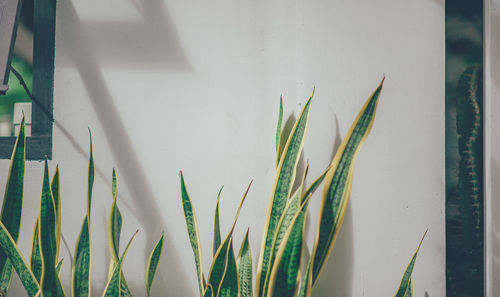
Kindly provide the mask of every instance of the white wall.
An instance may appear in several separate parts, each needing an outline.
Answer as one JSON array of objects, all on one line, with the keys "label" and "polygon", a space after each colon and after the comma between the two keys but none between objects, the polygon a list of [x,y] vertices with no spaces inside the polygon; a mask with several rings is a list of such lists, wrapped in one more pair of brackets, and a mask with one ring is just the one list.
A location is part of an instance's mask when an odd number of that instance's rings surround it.
[{"label": "white wall", "polygon": [[[280,1],[250,1],[88,0],[84,1],[58,1],[56,44],[54,155],[51,167],[59,163],[62,175],[63,233],[72,251],[84,213],[88,138],[87,126],[92,129],[97,173],[92,217],[93,269],[93,294],[98,297],[103,288],[109,256],[106,244],[105,224],[111,202],[109,185],[112,168],[117,167],[120,180],[120,204],[125,220],[123,242],[138,228],[140,232],[127,258],[124,274],[137,297],[143,295],[144,261],[162,229],[166,236],[166,249],[154,287],[154,296],[197,296],[195,268],[180,203],[178,170],[183,170],[198,215],[206,274],[209,265],[213,211],[219,186],[225,185],[222,200],[222,231],[227,232],[239,199],[249,181],[255,179],[237,226],[235,241],[239,244],[249,225],[255,265],[267,203],[274,174],[274,136],[280,93],[284,96],[285,115],[297,115],[315,85],[316,89],[303,161],[309,160],[311,166],[309,182],[327,166],[336,146],[347,130],[362,104],[385,74],[387,78],[373,130],[361,152],[357,162],[350,206],[338,241],[314,292],[314,296],[389,296],[394,294],[404,270],[424,230],[429,231],[416,264],[414,278],[415,296],[444,296],[444,0]],[[28,253],[41,181],[41,162],[30,162],[27,170],[26,197],[21,246]],[[308,241],[311,247],[321,197],[315,196],[311,206]],[[70,260],[66,258],[63,277],[69,295]],[[20,285],[16,280],[11,296],[22,296]],[[0,182],[6,181],[5,169]],[[69,258],[64,248],[62,257]]]},{"label": "white wall", "polygon": [[485,20],[486,24],[485,31],[485,89],[485,134],[486,138],[485,153],[485,162],[486,178],[485,182],[486,204],[486,259],[487,293],[487,297],[499,296],[500,292],[500,284],[498,280],[500,276],[500,219],[498,215],[500,211],[500,204],[498,198],[500,195],[500,152],[498,149],[500,146],[500,118],[498,115],[500,111],[500,87],[499,83],[500,75],[500,35],[500,1],[496,0],[485,1]]}]

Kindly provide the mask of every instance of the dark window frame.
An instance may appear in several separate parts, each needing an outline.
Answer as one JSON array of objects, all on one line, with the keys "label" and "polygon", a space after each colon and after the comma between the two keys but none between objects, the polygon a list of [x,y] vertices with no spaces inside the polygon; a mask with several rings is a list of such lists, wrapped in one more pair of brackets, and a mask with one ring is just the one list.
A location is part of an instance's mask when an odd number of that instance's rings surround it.
[{"label": "dark window frame", "polygon": [[[26,138],[26,158],[29,160],[35,160],[52,159],[53,102],[54,74],[54,63],[56,8],[56,0],[34,0],[33,31],[34,40],[33,45],[33,71],[32,94],[32,105],[31,136]],[[15,137],[0,137],[0,159],[10,159],[15,141]]]}]

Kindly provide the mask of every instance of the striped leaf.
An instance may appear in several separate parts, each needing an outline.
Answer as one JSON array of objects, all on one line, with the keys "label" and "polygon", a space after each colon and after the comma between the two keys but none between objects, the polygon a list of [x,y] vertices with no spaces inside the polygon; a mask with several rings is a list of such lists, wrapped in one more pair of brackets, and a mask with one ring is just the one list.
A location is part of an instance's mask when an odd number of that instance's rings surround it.
[{"label": "striped leaf", "polygon": [[[118,181],[116,172],[113,168],[112,179],[112,185],[111,189],[113,198],[113,201],[110,214],[108,226],[108,238],[111,257],[109,268],[108,280],[111,278],[115,267],[119,259],[119,246],[122,223],[122,216],[117,204],[118,185]],[[132,295],[129,289],[123,273],[122,272],[121,279],[121,296],[126,297],[131,297]]]},{"label": "striped leaf", "polygon": [[204,294],[203,293],[203,297],[215,297],[213,293],[213,289],[211,285],[209,284],[208,283]]},{"label": "striped leaf", "polygon": [[56,170],[53,177],[51,184],[51,188],[55,206],[56,220],[56,243],[57,249],[56,254],[56,258],[58,257],[60,248],[61,230],[61,209],[60,192],[59,169],[58,165],[57,167],[56,165]]},{"label": "striped leaf", "polygon": [[113,263],[117,263],[119,258],[119,247],[120,237],[122,225],[122,216],[120,211],[117,205],[117,178],[115,170],[113,168],[112,179],[112,189],[113,201],[111,209],[108,226],[108,236],[110,252]]},{"label": "striped leaf", "polygon": [[[25,136],[25,121],[23,116],[18,135],[13,149],[7,181],[4,196],[4,198],[0,215],[0,220],[9,232],[16,243],[17,243],[20,229],[23,198],[24,170],[25,166],[25,147],[26,143]],[[12,278],[13,268],[6,254],[0,250],[0,273],[1,277],[0,288],[2,292],[7,293]]]},{"label": "striped leaf", "polygon": [[40,285],[43,295],[47,297],[63,297],[64,293],[56,271],[57,246],[56,235],[56,210],[49,179],[48,163],[45,159],[45,165],[42,189],[41,198],[39,220],[39,244],[42,263],[42,272],[40,280]]},{"label": "striped leaf", "polygon": [[218,297],[238,297],[239,289],[239,283],[237,266],[235,257],[233,249],[232,238],[229,241],[226,259],[226,263],[221,283],[218,292]]},{"label": "striped leaf", "polygon": [[194,255],[196,267],[197,272],[200,295],[202,296],[205,289],[205,280],[202,267],[202,261],[201,246],[197,224],[196,216],[193,208],[192,203],[186,188],[184,178],[181,170],[180,174],[181,184],[181,191],[182,203],[189,237],[191,245]]},{"label": "striped leaf", "polygon": [[19,251],[15,242],[4,225],[0,221],[0,245],[1,249],[7,256],[12,264],[18,275],[29,297],[34,297],[38,295],[40,288],[39,284],[35,277],[29,268],[27,263],[20,251]]},{"label": "striped leaf", "polygon": [[92,136],[89,128],[90,146],[89,154],[88,171],[87,194],[87,214],[89,217],[89,224],[90,222],[90,216],[92,197],[92,192],[94,181],[95,170],[94,165],[93,155],[92,142]]},{"label": "striped leaf", "polygon": [[325,178],[325,182],[317,232],[316,239],[312,255],[312,264],[311,269],[312,285],[316,281],[321,270],[332,248],[339,230],[342,223],[349,197],[355,159],[361,147],[369,133],[373,123],[379,96],[382,90],[383,80],[364,105],[341,144],[331,163],[330,168]]},{"label": "striped leaf", "polygon": [[272,271],[269,280],[269,287],[268,292],[264,291],[268,297],[274,296],[279,297],[294,297],[297,289],[300,275],[299,271],[303,242],[303,236],[305,219],[309,198],[302,205],[300,209],[294,217],[283,239],[283,244],[281,244],[277,253],[275,261],[272,267]]},{"label": "striped leaf", "polygon": [[86,297],[90,296],[91,282],[90,276],[91,260],[91,253],[90,236],[89,223],[88,216],[85,216],[82,225],[80,233],[77,240],[73,261],[72,278],[72,297]]},{"label": "striped leaf", "polygon": [[[278,225],[277,231],[273,242],[273,249],[270,258],[270,267],[272,267],[274,263],[275,257],[281,245],[283,239],[291,223],[297,214],[302,208],[301,206],[307,201],[309,200],[312,195],[319,186],[323,180],[327,173],[328,169],[310,185],[310,187],[302,194],[303,185],[308,171],[308,164],[307,166],[301,184],[290,200],[289,200],[282,216]],[[264,292],[263,297],[268,290],[269,278],[271,274],[271,270],[268,270],[268,275],[267,273],[263,291]]]},{"label": "striped leaf", "polygon": [[270,256],[272,249],[272,245],[278,223],[284,210],[292,188],[293,183],[295,179],[297,164],[301,153],[305,138],[309,115],[309,111],[312,95],[311,96],[304,107],[290,134],[279,163],[267,211],[265,227],[259,259],[256,280],[256,296],[261,297],[267,273],[269,269]]},{"label": "striped leaf", "polygon": [[405,297],[412,297],[413,295],[413,287],[411,278],[410,278],[408,287],[406,292],[404,296]]},{"label": "striped leaf", "polygon": [[218,193],[216,206],[214,218],[214,224],[213,245],[213,255],[215,255],[221,243],[220,223],[219,220],[219,205],[222,189],[223,191],[223,186],[222,186]]},{"label": "striped leaf", "polygon": [[163,244],[164,236],[163,233],[161,237],[155,246],[151,254],[150,255],[146,269],[146,282],[147,296],[149,297],[150,295],[150,291],[155,274],[159,263],[163,248]]},{"label": "striped leaf", "polygon": [[410,295],[409,296],[412,294],[411,289],[412,291],[411,277],[417,256],[418,253],[422,243],[427,233],[427,231],[426,231],[423,236],[407,267],[404,273],[399,287],[395,295],[395,297],[403,297],[408,296],[408,291],[410,291]]},{"label": "striped leaf", "polygon": [[138,232],[137,230],[129,241],[122,255],[119,259],[116,265],[111,278],[108,282],[104,290],[103,297],[122,297],[121,291],[122,271],[122,266],[124,258],[131,244]]},{"label": "striped leaf", "polygon": [[61,259],[56,266],[56,272],[60,279],[60,272],[62,267],[63,261],[63,259]]},{"label": "striped leaf", "polygon": [[250,182],[241,200],[236,213],[232,226],[229,231],[214,257],[210,270],[209,274],[208,283],[212,285],[214,296],[218,296],[219,292],[219,288],[224,275],[224,273],[227,263],[227,259],[229,244],[232,239],[232,235],[243,204],[246,197],[251,186],[252,182]]},{"label": "striped leaf", "polygon": [[308,296],[309,293],[310,295],[310,288],[313,286],[309,283],[313,280],[310,277],[311,268],[310,270],[311,264],[311,259],[309,259],[303,279],[301,283],[300,290],[297,296],[298,297],[304,297]]},{"label": "striped leaf", "polygon": [[280,96],[280,104],[278,120],[276,132],[276,166],[280,165],[279,164],[280,159],[281,155],[281,140],[282,132],[283,112],[283,103],[282,96]]},{"label": "striped leaf", "polygon": [[246,234],[242,243],[237,259],[237,263],[239,283],[239,297],[252,297],[252,258],[251,253],[248,236],[249,236],[249,231],[247,230]]},{"label": "striped leaf", "polygon": [[90,226],[90,218],[93,183],[94,183],[94,167],[92,145],[92,137],[89,129],[90,138],[89,161],[88,170],[87,193],[87,209],[77,241],[73,260],[72,275],[72,297],[86,297],[90,296],[91,284],[91,278],[90,274],[91,268],[91,249]]},{"label": "striped leaf", "polygon": [[38,282],[40,282],[40,280],[42,269],[42,262],[40,253],[39,238],[39,219],[37,218],[34,229],[33,234],[32,245],[30,261],[30,267],[34,275]]}]

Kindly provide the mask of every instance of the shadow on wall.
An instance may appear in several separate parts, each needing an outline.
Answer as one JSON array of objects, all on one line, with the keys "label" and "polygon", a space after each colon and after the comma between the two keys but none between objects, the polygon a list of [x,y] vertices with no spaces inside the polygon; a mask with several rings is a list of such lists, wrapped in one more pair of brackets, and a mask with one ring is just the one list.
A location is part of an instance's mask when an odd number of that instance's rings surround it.
[{"label": "shadow on wall", "polygon": [[351,204],[348,204],[342,226],[335,244],[332,250],[332,252],[315,284],[312,295],[314,297],[328,296],[335,297],[344,297],[352,295],[353,260],[353,222]]},{"label": "shadow on wall", "polygon": [[[497,198],[500,194],[500,181],[498,180],[500,176],[500,162],[497,160],[492,158],[491,163],[491,175],[492,179],[491,184],[491,202],[490,206],[491,208],[490,213],[495,214],[500,213],[500,202]],[[489,252],[493,255],[493,261],[491,264],[491,274],[494,278],[499,276],[500,274],[500,230],[498,227],[496,228],[493,226],[498,226],[497,221],[493,220],[492,229],[492,251]],[[493,292],[500,292],[500,284],[497,282],[493,282]]]},{"label": "shadow on wall", "polygon": [[[56,48],[62,55],[58,65],[69,64],[77,69],[87,90],[88,96],[103,129],[120,170],[120,175],[129,189],[132,196],[122,202],[144,226],[144,232],[149,248],[157,239],[163,229],[167,238],[164,249],[169,252],[165,260],[177,275],[177,279],[183,279],[183,265],[171,243],[168,229],[163,220],[141,164],[115,105],[101,70],[102,65],[134,69],[138,68],[152,70],[186,72],[192,69],[185,56],[163,1],[159,0],[130,1],[130,2],[143,18],[138,21],[130,22],[83,21],[79,19],[72,1],[60,1],[58,10],[65,13],[59,13],[58,21],[64,25],[58,27],[58,36],[65,40]],[[172,283],[173,279],[161,274],[160,270],[151,295],[163,296],[166,291],[172,291],[186,284]],[[144,250],[144,261],[147,262],[150,250]],[[98,288],[93,288],[92,294],[99,295]],[[143,288],[132,288],[132,291],[143,291]],[[137,40],[132,45],[129,40]],[[108,182],[110,178],[102,176]],[[87,158],[85,154],[81,157]]]}]

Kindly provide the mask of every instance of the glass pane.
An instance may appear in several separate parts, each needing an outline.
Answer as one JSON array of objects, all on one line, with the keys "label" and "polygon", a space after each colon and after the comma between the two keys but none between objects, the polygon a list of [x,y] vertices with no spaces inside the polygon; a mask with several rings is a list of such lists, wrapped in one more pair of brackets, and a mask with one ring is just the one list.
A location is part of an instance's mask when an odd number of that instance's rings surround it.
[{"label": "glass pane", "polygon": [[[28,127],[27,132],[30,136],[31,114],[31,101],[28,95],[16,76],[11,72],[9,76],[9,88],[5,95],[0,98],[0,136],[14,136],[16,128],[20,123],[23,113],[24,113]],[[21,76],[26,84],[31,93],[32,85],[33,44],[33,0],[25,0],[23,5],[17,31],[17,35],[11,65]]]}]

